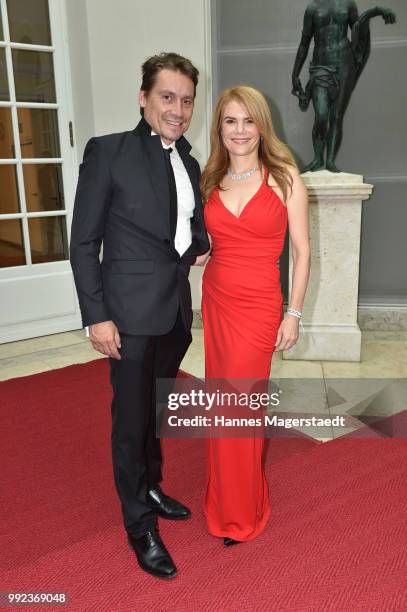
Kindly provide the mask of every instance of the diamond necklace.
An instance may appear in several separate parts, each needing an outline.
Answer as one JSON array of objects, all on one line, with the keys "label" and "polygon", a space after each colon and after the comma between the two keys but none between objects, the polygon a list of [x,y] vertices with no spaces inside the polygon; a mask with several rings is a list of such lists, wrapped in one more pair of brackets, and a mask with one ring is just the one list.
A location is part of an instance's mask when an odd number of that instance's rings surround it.
[{"label": "diamond necklace", "polygon": [[258,169],[258,165],[254,167],[245,172],[240,174],[236,174],[232,173],[231,169],[229,168],[227,172],[228,176],[234,181],[240,181],[248,178],[254,174]]}]

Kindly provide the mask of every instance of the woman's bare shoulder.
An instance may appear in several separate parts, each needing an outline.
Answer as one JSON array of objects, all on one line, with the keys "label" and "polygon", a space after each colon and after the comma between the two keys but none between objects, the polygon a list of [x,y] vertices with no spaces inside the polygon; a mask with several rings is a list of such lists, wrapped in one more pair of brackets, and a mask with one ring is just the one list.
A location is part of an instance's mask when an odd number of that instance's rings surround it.
[{"label": "woman's bare shoulder", "polygon": [[297,200],[306,201],[308,198],[308,193],[307,188],[299,171],[297,167],[293,166],[287,166],[287,169],[291,177],[292,181],[292,192],[290,189],[287,201],[288,204],[291,201],[299,201]]},{"label": "woman's bare shoulder", "polygon": [[[292,185],[293,193],[298,191],[298,184],[300,189],[304,186],[301,176],[297,167],[292,165],[286,164],[285,168],[290,178],[290,183],[292,180]],[[267,184],[275,190],[280,199],[286,207],[290,198],[291,190],[289,187],[286,200],[285,202],[283,198],[283,193],[272,173],[269,171],[267,179]]]}]

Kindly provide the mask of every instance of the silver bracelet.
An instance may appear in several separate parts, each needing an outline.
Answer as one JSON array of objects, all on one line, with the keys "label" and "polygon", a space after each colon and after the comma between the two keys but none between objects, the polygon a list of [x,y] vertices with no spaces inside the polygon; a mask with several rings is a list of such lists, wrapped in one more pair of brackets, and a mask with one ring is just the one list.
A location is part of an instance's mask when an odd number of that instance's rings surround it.
[{"label": "silver bracelet", "polygon": [[286,312],[287,312],[287,314],[294,316],[300,319],[303,315],[303,313],[297,310],[290,308],[288,308]]}]

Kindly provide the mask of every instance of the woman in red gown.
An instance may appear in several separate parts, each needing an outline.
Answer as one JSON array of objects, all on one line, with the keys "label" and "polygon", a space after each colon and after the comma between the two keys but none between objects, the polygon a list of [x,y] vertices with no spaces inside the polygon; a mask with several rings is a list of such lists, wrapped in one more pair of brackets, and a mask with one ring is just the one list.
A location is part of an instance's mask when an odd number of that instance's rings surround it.
[{"label": "woman in red gown", "polygon": [[[263,95],[251,87],[240,86],[224,91],[219,98],[213,119],[211,133],[211,154],[202,176],[201,186],[206,204],[204,210],[206,226],[212,242],[211,256],[204,272],[202,308],[204,334],[206,379],[269,379],[273,350],[288,350],[298,339],[298,327],[309,271],[307,193],[288,147],[277,138],[273,128],[270,111]],[[251,436],[242,438],[210,438],[207,442],[207,486],[205,510],[209,533],[224,538],[225,545],[251,540],[262,532],[270,516],[268,489],[262,461],[264,438]],[[289,224],[294,264],[290,308],[283,320],[282,315],[283,304],[278,264]],[[202,265],[208,256],[202,256],[197,263]]]}]

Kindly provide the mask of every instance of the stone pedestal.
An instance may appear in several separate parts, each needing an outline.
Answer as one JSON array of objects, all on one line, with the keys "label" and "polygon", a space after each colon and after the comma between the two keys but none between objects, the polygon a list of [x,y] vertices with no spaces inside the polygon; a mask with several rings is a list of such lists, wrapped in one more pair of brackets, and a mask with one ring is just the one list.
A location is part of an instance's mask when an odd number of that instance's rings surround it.
[{"label": "stone pedestal", "polygon": [[[290,350],[283,353],[283,359],[360,361],[361,335],[357,320],[361,218],[362,201],[368,199],[374,186],[364,183],[361,175],[342,173],[334,173],[324,170],[315,173],[307,172],[302,177],[308,189],[311,256],[311,272],[304,306],[303,325],[298,343]],[[290,289],[292,280],[292,263],[290,250]]]}]

